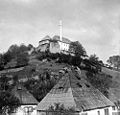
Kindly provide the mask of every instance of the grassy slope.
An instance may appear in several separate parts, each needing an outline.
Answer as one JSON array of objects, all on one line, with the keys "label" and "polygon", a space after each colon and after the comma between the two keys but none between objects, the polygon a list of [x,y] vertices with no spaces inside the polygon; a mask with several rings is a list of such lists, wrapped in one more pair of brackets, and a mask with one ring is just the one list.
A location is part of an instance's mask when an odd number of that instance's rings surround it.
[{"label": "grassy slope", "polygon": [[[9,76],[9,75],[12,76],[16,75],[20,78],[18,79],[26,79],[32,77],[37,76],[35,75],[40,75],[42,73],[46,70],[48,69],[53,72],[58,73],[60,69],[66,66],[66,64],[64,64],[60,63],[62,64],[56,63],[53,61],[47,62],[43,62],[36,59],[32,59],[31,61],[30,59],[29,65],[25,67],[13,69],[11,69],[0,71],[0,74],[5,74]],[[36,70],[34,71],[36,72],[32,72],[32,69]],[[33,73],[33,76],[32,75]]]},{"label": "grassy slope", "polygon": [[[68,65],[64,64],[61,64],[53,62],[55,61],[46,62],[38,61],[39,60],[32,58],[34,59],[31,59],[28,66],[20,68],[6,70],[0,71],[0,74],[6,74],[11,76],[16,75],[20,78],[18,79],[24,79],[32,77],[31,74],[32,76],[31,71],[33,69],[35,69],[35,71],[33,75],[36,76],[34,75],[38,75],[44,72],[44,70],[48,69],[53,72],[58,73],[60,69]],[[117,101],[115,100],[120,99],[120,72],[119,72],[105,68],[104,66],[102,69],[103,74],[104,73],[112,76],[112,79],[113,83],[112,81],[111,86],[109,90],[110,94],[109,98],[113,101]],[[82,74],[84,74],[87,72],[83,71],[82,70]]]},{"label": "grassy slope", "polygon": [[111,86],[109,90],[110,96],[109,94],[109,98],[114,102],[117,100],[120,100],[120,72],[116,71],[103,67],[102,70],[103,73],[107,74],[112,76],[112,81]]}]

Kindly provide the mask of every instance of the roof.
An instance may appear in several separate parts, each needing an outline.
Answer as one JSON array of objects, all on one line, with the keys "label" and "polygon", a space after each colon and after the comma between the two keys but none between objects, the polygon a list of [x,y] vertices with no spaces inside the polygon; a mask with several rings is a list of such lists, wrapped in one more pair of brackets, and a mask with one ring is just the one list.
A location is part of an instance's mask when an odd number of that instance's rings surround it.
[{"label": "roof", "polygon": [[37,105],[38,103],[38,101],[34,98],[32,94],[28,93],[30,92],[25,89],[27,88],[22,87],[24,86],[18,85],[16,86],[15,86],[12,92],[13,92],[16,97],[20,100],[21,105]]},{"label": "roof", "polygon": [[76,111],[85,111],[94,109],[98,108],[102,108],[114,105],[111,101],[104,96],[100,91],[96,89],[88,82],[84,79],[83,74],[80,74],[80,72],[73,69],[69,69],[68,71],[61,79],[52,89],[43,99],[38,105],[37,109],[38,111],[41,110],[41,111],[48,110],[51,105],[54,106],[55,103],[59,103],[64,105],[66,109],[67,108],[75,108]]},{"label": "roof", "polygon": [[[62,37],[62,42],[64,42],[70,44],[71,42],[69,39]],[[53,39],[61,41],[60,40],[60,36],[56,35],[53,37]]]},{"label": "roof", "polygon": [[50,40],[52,38],[48,35],[46,36],[41,40],[39,42],[45,41],[46,40]]}]

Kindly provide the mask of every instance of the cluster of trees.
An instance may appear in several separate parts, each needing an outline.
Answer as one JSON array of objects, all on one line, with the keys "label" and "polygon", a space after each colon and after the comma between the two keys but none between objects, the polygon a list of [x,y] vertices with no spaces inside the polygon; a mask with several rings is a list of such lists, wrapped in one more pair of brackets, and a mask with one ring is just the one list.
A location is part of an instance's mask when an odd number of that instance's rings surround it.
[{"label": "cluster of trees", "polygon": [[15,44],[15,45],[10,46],[10,47],[7,52],[6,52],[2,54],[1,52],[0,57],[0,70],[4,69],[7,64],[12,61],[14,62],[12,63],[7,67],[5,68],[9,68],[9,66],[12,67],[17,67],[27,65],[29,60],[28,55],[28,51],[33,47],[30,43],[28,46],[26,46],[23,44],[19,46]]},{"label": "cluster of trees", "polygon": [[108,60],[107,61],[107,62],[109,65],[118,69],[120,68],[120,56],[118,55],[112,55],[114,56],[110,56]]},{"label": "cluster of trees", "polygon": [[9,113],[13,112],[16,108],[20,106],[20,102],[18,98],[13,95],[12,92],[13,84],[12,86],[9,82],[9,81],[12,80],[4,75],[0,77],[0,114],[5,115],[8,113]]},{"label": "cluster of trees", "polygon": [[58,81],[54,78],[56,77],[51,77],[51,74],[49,70],[45,70],[42,74],[39,75],[39,79],[37,79],[37,80],[32,78],[25,82],[24,85],[30,92],[32,94],[33,94],[34,97],[40,102],[45,96],[53,87],[56,83]]}]

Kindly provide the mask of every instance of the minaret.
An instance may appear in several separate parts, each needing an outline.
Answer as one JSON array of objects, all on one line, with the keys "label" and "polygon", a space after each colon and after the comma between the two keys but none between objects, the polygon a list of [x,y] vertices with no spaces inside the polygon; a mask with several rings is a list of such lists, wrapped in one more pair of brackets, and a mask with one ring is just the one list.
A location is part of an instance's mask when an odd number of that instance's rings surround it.
[{"label": "minaret", "polygon": [[62,41],[62,20],[59,21],[59,25],[60,37],[60,41]]}]

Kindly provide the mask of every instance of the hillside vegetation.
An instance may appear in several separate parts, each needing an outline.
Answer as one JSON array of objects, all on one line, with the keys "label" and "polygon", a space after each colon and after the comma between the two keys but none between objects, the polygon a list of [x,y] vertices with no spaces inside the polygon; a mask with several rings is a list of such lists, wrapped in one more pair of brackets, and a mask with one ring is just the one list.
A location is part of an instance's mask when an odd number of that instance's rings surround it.
[{"label": "hillside vegetation", "polygon": [[[2,54],[0,54],[0,84],[3,88],[0,90],[6,92],[10,92],[13,87],[19,83],[23,84],[27,89],[29,92],[33,94],[35,98],[39,101],[41,101],[44,97],[59,80],[64,74],[66,70],[64,69],[67,67],[72,67],[70,66],[78,67],[81,69],[81,73],[85,75],[87,80],[96,88],[100,90],[105,96],[112,100],[116,103],[119,102],[120,96],[119,97],[120,82],[119,73],[105,68],[106,67],[102,67],[103,63],[95,54],[88,57],[86,52],[82,45],[78,42],[74,42],[71,46],[72,51],[74,50],[75,54],[74,56],[68,55],[62,53],[58,53],[54,54],[49,52],[49,50],[45,52],[39,52],[33,51],[30,55],[29,53],[30,49],[34,47],[31,45],[27,46],[23,45],[18,46],[16,45],[12,45],[6,53]],[[2,78],[7,78],[7,82],[5,79]],[[19,106],[19,101],[18,104]]]}]

